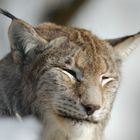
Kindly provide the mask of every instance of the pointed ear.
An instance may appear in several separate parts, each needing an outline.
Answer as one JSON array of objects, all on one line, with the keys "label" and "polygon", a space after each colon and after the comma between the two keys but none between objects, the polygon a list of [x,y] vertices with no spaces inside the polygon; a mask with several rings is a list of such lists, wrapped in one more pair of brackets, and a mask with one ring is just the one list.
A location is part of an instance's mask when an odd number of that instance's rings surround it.
[{"label": "pointed ear", "polygon": [[121,60],[125,60],[131,53],[136,47],[140,46],[140,33],[135,34],[133,35],[120,38],[111,40],[108,40],[108,41],[114,48],[114,49],[118,54]]},{"label": "pointed ear", "polygon": [[23,63],[21,62],[25,61],[26,57],[28,57],[30,51],[38,47],[40,47],[46,44],[47,42],[47,41],[40,37],[36,32],[33,27],[34,26],[32,26],[25,22],[19,19],[14,19],[11,24],[9,28],[8,35],[9,33],[9,37],[11,48],[12,53],[14,61],[17,63]]}]

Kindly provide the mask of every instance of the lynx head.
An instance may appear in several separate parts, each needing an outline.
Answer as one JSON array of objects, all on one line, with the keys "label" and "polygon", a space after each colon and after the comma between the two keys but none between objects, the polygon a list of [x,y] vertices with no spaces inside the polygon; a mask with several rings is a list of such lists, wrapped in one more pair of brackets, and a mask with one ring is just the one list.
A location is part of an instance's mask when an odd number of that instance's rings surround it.
[{"label": "lynx head", "polygon": [[[122,62],[130,53],[140,42],[140,35],[137,35],[113,41],[104,41],[99,39],[88,31],[87,30],[69,27],[64,27],[49,23],[41,24],[35,27],[32,26],[22,20],[13,17],[13,19],[9,29],[9,35],[11,47],[11,51],[13,58],[14,62],[21,67],[23,73],[23,77],[26,87],[30,88],[29,90],[35,98],[32,102],[32,110],[35,114],[37,113],[41,114],[43,118],[48,117],[55,118],[55,120],[59,122],[62,119],[69,123],[74,120],[83,122],[96,123],[101,122],[107,118],[111,110],[112,106],[120,81],[120,67]],[[5,15],[8,13],[3,11]]]}]

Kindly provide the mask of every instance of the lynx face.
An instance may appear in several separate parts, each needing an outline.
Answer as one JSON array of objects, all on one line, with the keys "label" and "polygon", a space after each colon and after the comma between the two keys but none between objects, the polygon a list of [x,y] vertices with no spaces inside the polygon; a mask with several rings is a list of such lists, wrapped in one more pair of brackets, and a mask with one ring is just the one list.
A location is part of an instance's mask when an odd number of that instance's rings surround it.
[{"label": "lynx face", "polygon": [[129,37],[117,40],[110,43],[99,39],[88,31],[87,30],[69,27],[64,27],[49,23],[41,24],[35,27],[34,27],[23,21],[15,17],[6,11],[0,10],[0,12],[12,19],[12,22],[9,29],[9,37],[10,41],[12,58],[13,60],[21,70],[22,76],[24,98],[27,100],[33,114],[39,114],[40,118],[46,119],[53,118],[58,122],[63,119],[67,122],[88,122],[92,124],[101,122],[106,120],[111,110],[112,106],[120,80],[120,67],[122,60],[128,56],[132,50],[140,44],[140,36],[139,34]]},{"label": "lynx face", "polygon": [[[70,41],[66,37],[61,37],[54,40],[54,47],[50,47],[46,55],[46,62],[43,67],[47,66],[48,64],[51,65],[42,75],[39,80],[40,82],[37,87],[39,94],[42,94],[44,98],[42,99],[43,105],[49,113],[67,119],[81,121],[87,121],[92,123],[96,122],[101,121],[107,117],[110,112],[112,105],[119,83],[120,76],[119,69],[120,62],[117,57],[117,56],[112,47],[104,43],[105,44],[99,42],[100,44],[93,46],[88,44],[84,44],[78,45]],[[62,44],[57,47],[56,42],[62,42]],[[51,61],[54,57],[55,61]]]}]

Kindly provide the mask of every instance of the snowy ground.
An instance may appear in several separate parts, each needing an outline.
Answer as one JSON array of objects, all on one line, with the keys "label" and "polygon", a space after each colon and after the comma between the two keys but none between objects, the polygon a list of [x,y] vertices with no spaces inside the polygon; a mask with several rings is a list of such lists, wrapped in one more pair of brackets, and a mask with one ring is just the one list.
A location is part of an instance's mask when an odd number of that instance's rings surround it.
[{"label": "snowy ground", "polygon": [[29,117],[31,118],[27,118],[23,119],[23,121],[18,120],[15,118],[1,118],[0,121],[0,140],[40,140],[41,129],[41,125],[39,123],[36,119]]}]

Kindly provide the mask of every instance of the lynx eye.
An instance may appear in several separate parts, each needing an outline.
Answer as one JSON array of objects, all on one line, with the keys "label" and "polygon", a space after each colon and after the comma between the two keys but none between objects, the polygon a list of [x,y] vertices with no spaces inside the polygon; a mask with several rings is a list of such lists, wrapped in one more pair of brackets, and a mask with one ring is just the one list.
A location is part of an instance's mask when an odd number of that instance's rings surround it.
[{"label": "lynx eye", "polygon": [[75,71],[68,69],[63,69],[63,72],[67,75],[68,75],[70,79],[75,80],[76,79],[79,83],[79,78],[78,80],[77,75]]},{"label": "lynx eye", "polygon": [[102,75],[100,78],[100,80],[102,87],[111,81],[115,80],[114,79],[114,78],[108,76]]}]

